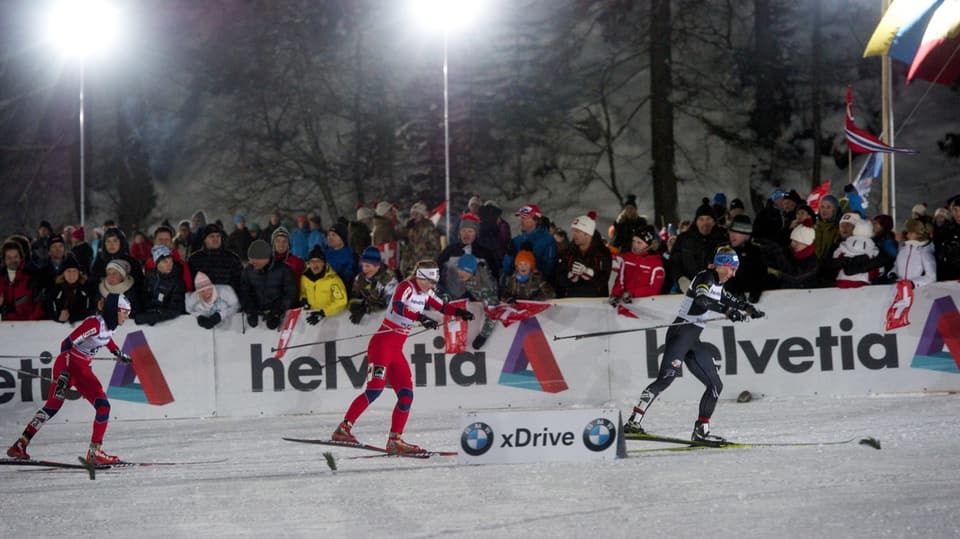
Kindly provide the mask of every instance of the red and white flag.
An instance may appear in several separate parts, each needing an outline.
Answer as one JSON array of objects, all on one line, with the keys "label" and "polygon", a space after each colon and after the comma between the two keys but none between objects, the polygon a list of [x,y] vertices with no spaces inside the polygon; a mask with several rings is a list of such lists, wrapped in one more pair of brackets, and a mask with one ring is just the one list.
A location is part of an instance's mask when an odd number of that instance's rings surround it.
[{"label": "red and white flag", "polygon": [[857,127],[854,122],[852,98],[852,88],[848,85],[847,100],[847,107],[845,133],[847,145],[850,150],[855,153],[899,153],[916,154],[917,152],[911,149],[891,146],[864,130]]},{"label": "red and white flag", "polygon": [[899,280],[896,284],[895,295],[886,315],[886,330],[890,331],[897,328],[904,327],[910,324],[908,317],[910,309],[914,301],[914,295],[913,284],[908,280]]},{"label": "red and white flag", "polygon": [[288,310],[286,316],[281,332],[277,347],[276,348],[275,358],[279,360],[283,358],[285,354],[287,346],[293,334],[294,329],[302,311],[302,308],[298,308]]},{"label": "red and white flag", "polygon": [[639,319],[639,316],[635,313],[627,308],[623,305],[618,303],[616,310],[618,315],[623,316],[628,318]]},{"label": "red and white flag", "polygon": [[[444,314],[444,330],[445,352],[449,354],[458,354],[466,351],[466,345],[468,334],[468,322],[454,315]],[[467,298],[450,302],[449,304],[457,308],[467,309]]]},{"label": "red and white flag", "polygon": [[435,226],[439,226],[439,221],[443,218],[448,202],[444,201],[431,211],[428,216],[428,219],[432,221]]},{"label": "red and white flag", "polygon": [[486,307],[486,317],[493,319],[498,320],[502,323],[504,327],[508,327],[512,324],[537,315],[550,307],[550,303],[531,301],[518,301],[512,304],[506,303]]},{"label": "red and white flag", "polygon": [[807,204],[814,212],[818,212],[819,206],[819,202],[823,196],[829,194],[831,185],[831,179],[828,178],[812,191],[807,197]]},{"label": "red and white flag", "polygon": [[385,263],[390,270],[396,270],[399,265],[399,241],[393,241],[376,245],[376,248],[380,251],[383,263]]}]

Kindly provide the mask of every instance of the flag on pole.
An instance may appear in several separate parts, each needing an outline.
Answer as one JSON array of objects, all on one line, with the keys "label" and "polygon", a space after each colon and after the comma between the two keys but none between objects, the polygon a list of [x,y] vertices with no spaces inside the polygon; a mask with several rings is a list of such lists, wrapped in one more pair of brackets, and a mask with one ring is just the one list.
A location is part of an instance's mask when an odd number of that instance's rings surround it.
[{"label": "flag on pole", "polygon": [[906,326],[910,324],[909,317],[909,313],[914,301],[914,297],[913,284],[907,279],[897,281],[893,300],[886,314],[886,319],[885,330],[890,331],[897,328]]},{"label": "flag on pole", "polygon": [[877,152],[884,153],[898,153],[917,154],[915,150],[899,147],[890,146],[867,132],[857,127],[854,122],[852,98],[852,88],[848,85],[847,100],[846,126],[845,130],[846,140],[849,149],[855,153],[873,153]]},{"label": "flag on pole", "polygon": [[807,204],[814,212],[818,212],[819,206],[819,202],[823,196],[829,194],[832,181],[828,178],[817,187],[808,195],[806,200]]},{"label": "flag on pole", "polygon": [[960,0],[946,0],[931,16],[923,35],[907,76],[908,82],[918,78],[950,86],[960,75]]},{"label": "flag on pole", "polygon": [[863,55],[865,57],[886,55],[908,65],[912,64],[919,48],[925,31],[932,15],[944,0],[906,0],[894,2],[887,8],[869,41]]},{"label": "flag on pole", "polygon": [[861,168],[861,169],[853,183],[855,189],[862,199],[861,206],[865,210],[868,206],[868,197],[873,183],[881,181],[883,161],[882,153],[871,153]]}]

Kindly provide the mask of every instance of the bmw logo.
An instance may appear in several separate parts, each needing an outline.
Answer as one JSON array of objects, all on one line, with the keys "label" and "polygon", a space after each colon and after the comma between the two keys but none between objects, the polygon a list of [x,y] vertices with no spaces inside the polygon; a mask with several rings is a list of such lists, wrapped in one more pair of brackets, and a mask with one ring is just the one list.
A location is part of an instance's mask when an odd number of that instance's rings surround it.
[{"label": "bmw logo", "polygon": [[583,440],[584,444],[589,450],[598,452],[603,451],[610,447],[616,439],[616,428],[613,422],[605,418],[598,418],[589,422],[584,429],[583,434]]},{"label": "bmw logo", "polygon": [[461,446],[468,455],[475,456],[480,456],[487,452],[494,444],[494,434],[492,428],[488,425],[482,422],[474,422],[467,426],[463,431],[461,435]]}]

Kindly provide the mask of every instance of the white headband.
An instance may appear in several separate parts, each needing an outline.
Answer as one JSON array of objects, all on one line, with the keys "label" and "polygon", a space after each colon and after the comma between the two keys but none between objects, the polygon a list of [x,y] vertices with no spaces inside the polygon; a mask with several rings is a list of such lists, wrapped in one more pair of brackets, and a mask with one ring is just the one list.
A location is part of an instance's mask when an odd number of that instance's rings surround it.
[{"label": "white headband", "polygon": [[435,283],[439,281],[439,268],[421,268],[416,270],[416,277],[422,279],[428,280]]}]

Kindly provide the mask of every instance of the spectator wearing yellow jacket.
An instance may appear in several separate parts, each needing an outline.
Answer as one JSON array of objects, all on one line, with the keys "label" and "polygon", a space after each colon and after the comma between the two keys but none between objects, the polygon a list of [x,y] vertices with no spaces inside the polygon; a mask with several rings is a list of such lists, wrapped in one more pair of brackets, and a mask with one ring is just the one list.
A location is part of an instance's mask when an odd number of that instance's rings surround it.
[{"label": "spectator wearing yellow jacket", "polygon": [[346,309],[348,298],[347,292],[342,280],[334,270],[327,265],[324,251],[320,246],[316,246],[309,252],[307,267],[301,277],[300,284],[300,305],[313,311],[307,316],[307,322],[311,325],[317,324],[322,317],[334,315]]}]

